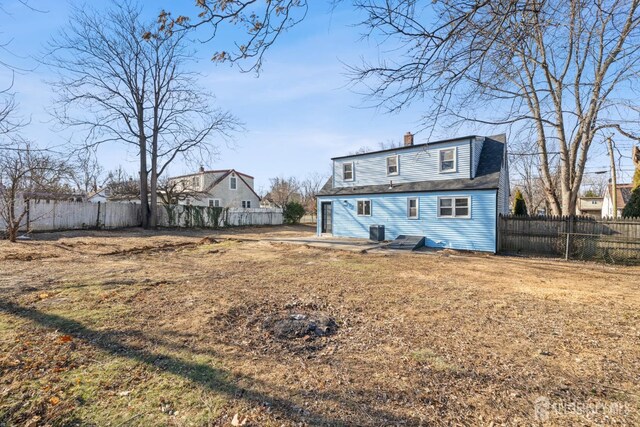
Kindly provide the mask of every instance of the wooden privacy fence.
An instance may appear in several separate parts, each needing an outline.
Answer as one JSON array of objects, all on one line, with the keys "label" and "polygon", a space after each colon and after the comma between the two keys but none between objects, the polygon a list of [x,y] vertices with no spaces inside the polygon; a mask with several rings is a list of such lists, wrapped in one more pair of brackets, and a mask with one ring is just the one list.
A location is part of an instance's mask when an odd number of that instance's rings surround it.
[{"label": "wooden privacy fence", "polygon": [[[38,231],[50,231],[95,228],[115,228],[133,227],[141,225],[140,209],[138,205],[121,203],[89,203],[62,201],[44,201],[30,200],[28,204],[28,210],[21,223],[21,230]],[[16,213],[23,212],[25,202],[17,202]],[[0,230],[4,230],[7,226],[0,218]]]},{"label": "wooden privacy fence", "polygon": [[231,226],[268,225],[281,225],[283,222],[283,217],[282,210],[278,209],[262,208],[231,208],[211,207],[184,205],[171,205],[169,206],[159,206],[158,213],[158,225],[164,227],[199,228],[211,228],[216,229]]},{"label": "wooden privacy fence", "polygon": [[[80,229],[107,229],[133,227],[141,226],[141,206],[133,203],[89,203],[61,201],[29,201],[28,213],[24,218],[21,225],[21,231],[54,231]],[[180,205],[163,206],[158,205],[158,225],[162,227],[205,228],[219,228],[231,226],[270,225],[279,225],[283,223],[282,211],[278,209],[252,209],[201,207]],[[16,212],[22,212],[24,204],[19,202],[16,207]],[[0,231],[5,230],[7,226],[0,217]]]},{"label": "wooden privacy fence", "polygon": [[501,216],[499,220],[499,251],[505,253],[518,253],[560,257],[568,259],[601,260],[607,262],[640,262],[640,218],[598,219],[582,216]]}]

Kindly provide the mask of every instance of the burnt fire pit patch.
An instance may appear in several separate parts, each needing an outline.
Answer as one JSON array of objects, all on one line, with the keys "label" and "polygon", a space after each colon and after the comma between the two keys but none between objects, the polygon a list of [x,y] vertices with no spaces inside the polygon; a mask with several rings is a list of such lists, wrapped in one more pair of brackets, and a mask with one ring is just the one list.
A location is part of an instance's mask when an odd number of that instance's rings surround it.
[{"label": "burnt fire pit patch", "polygon": [[337,331],[338,326],[332,317],[318,313],[311,314],[295,313],[291,313],[283,316],[266,318],[263,327],[276,338],[286,340],[301,338],[314,339],[314,338],[330,336]]}]

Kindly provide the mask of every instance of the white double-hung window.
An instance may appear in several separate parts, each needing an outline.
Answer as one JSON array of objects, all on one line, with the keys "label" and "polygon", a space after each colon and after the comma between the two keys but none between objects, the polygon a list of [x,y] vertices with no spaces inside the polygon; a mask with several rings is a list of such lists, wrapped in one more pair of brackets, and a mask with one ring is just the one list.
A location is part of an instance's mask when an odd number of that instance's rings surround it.
[{"label": "white double-hung window", "polygon": [[443,149],[439,151],[439,172],[455,172],[457,168],[456,161],[456,148],[451,148],[449,149]]},{"label": "white double-hung window", "polygon": [[443,218],[470,218],[471,210],[471,199],[468,195],[463,197],[442,197],[438,198],[438,217]]},{"label": "white double-hung window", "polygon": [[353,181],[354,179],[354,166],[353,162],[346,162],[348,163],[343,163],[343,180],[346,181]]},{"label": "white double-hung window", "polygon": [[360,216],[370,216],[371,214],[371,201],[369,200],[358,200],[357,203],[357,215]]},{"label": "white double-hung window", "polygon": [[197,191],[201,189],[201,181],[200,176],[193,176],[191,180],[191,189],[195,191]]},{"label": "white double-hung window", "polygon": [[410,219],[418,219],[419,215],[419,204],[418,200],[420,200],[416,197],[412,197],[407,199],[407,217]]},{"label": "white double-hung window", "polygon": [[237,177],[233,176],[231,176],[229,181],[230,189],[232,190],[236,190],[237,188]]},{"label": "white double-hung window", "polygon": [[398,175],[399,167],[398,162],[399,162],[397,154],[386,158],[387,175],[389,176]]}]

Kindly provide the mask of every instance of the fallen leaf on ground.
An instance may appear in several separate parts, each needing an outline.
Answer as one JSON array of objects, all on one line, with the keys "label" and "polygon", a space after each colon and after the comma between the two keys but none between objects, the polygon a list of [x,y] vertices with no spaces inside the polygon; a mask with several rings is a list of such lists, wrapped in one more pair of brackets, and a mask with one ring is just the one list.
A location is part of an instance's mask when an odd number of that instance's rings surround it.
[{"label": "fallen leaf on ground", "polygon": [[231,425],[235,427],[239,426],[243,426],[247,424],[248,420],[247,417],[246,417],[242,419],[244,420],[240,421],[239,415],[240,414],[236,413],[233,418],[231,422]]}]

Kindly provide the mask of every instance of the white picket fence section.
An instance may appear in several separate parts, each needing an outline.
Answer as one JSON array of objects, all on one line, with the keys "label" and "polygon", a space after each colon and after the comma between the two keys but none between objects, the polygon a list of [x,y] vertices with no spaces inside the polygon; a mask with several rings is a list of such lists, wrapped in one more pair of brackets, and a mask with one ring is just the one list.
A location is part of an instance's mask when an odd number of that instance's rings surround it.
[{"label": "white picket fence section", "polygon": [[[128,203],[84,203],[61,201],[52,201],[48,203],[43,201],[29,201],[29,213],[22,221],[22,229],[32,231],[52,231],[95,228],[106,229],[136,227],[141,225],[141,209],[140,205]],[[269,209],[257,208],[251,209],[198,207],[192,206],[177,205],[169,207],[158,206],[158,226],[165,227],[196,228],[221,228],[229,226],[278,225],[283,224],[283,217],[281,209]],[[5,230],[7,226],[0,217],[0,231]],[[18,212],[22,211],[22,204],[15,207]]]}]

